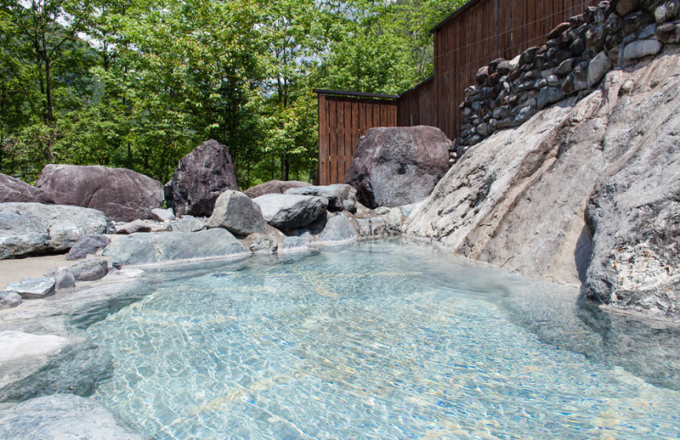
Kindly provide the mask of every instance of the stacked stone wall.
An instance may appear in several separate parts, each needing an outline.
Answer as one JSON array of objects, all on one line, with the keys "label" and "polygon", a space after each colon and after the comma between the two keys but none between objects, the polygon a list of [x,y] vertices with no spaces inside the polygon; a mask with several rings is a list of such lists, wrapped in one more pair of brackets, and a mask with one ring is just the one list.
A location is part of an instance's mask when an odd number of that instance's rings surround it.
[{"label": "stacked stone wall", "polygon": [[479,69],[476,75],[476,83],[465,90],[465,101],[459,106],[464,116],[464,124],[460,137],[455,140],[450,162],[458,160],[468,149],[499,130],[520,126],[540,110],[571,96],[583,96],[598,85],[607,72],[614,68],[627,66],[643,58],[658,54],[665,44],[680,44],[680,0],[615,0],[602,2],[597,6],[587,7],[584,12],[559,25],[546,36],[547,43],[540,47],[531,47],[512,60],[498,59]]}]

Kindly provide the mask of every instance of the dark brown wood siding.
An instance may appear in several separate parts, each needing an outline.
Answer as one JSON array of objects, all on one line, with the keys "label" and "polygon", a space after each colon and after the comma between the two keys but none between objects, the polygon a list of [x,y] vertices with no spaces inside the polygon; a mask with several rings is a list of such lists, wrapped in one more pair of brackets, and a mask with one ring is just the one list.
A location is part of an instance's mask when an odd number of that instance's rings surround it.
[{"label": "dark brown wood siding", "polygon": [[397,100],[351,98],[328,95],[320,93],[318,97],[319,131],[319,159],[317,185],[328,185],[342,182],[354,155],[360,137],[365,135],[369,128],[397,126]]},{"label": "dark brown wood siding", "polygon": [[417,86],[408,92],[400,96],[398,103],[398,126],[411,126],[422,125],[437,126],[436,104],[435,85],[434,78],[430,78]]}]

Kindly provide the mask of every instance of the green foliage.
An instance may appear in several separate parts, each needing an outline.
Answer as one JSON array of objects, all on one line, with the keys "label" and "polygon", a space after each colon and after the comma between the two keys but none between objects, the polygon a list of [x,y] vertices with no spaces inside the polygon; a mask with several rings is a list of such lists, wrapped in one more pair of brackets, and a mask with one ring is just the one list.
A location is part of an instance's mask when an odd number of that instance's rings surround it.
[{"label": "green foliage", "polygon": [[334,88],[370,92],[399,93],[432,74],[432,42],[428,30],[464,1],[404,0],[271,0],[265,3],[254,0],[6,0],[0,7],[0,172],[34,181],[46,163],[95,164],[133,169],[165,182],[169,179],[179,159],[206,139],[213,138],[229,147],[242,189],[275,178],[313,181],[316,175],[318,139],[316,98],[312,88]]}]

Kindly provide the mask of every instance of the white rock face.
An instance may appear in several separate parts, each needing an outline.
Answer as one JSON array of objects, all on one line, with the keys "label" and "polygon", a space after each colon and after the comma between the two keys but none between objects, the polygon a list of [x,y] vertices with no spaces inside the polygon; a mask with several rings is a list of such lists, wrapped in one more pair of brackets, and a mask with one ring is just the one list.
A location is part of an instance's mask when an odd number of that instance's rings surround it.
[{"label": "white rock face", "polygon": [[[569,100],[540,112],[520,128],[499,132],[469,150],[438,184],[433,193],[406,221],[404,229],[408,235],[431,238],[451,247],[456,253],[525,275],[578,286],[585,280],[591,255],[591,234],[599,245],[595,258],[602,264],[614,264],[604,256],[617,251],[611,248],[618,241],[600,239],[584,220],[586,207],[594,190],[600,181],[618,170],[631,169],[658,169],[654,151],[659,153],[666,168],[676,163],[669,134],[678,130],[672,117],[680,108],[680,48],[667,48],[657,57],[624,71],[616,70],[608,73],[604,81],[604,90],[597,90],[577,103]],[[673,191],[669,181],[653,174],[639,180],[639,191],[626,194],[626,200],[661,200]],[[627,293],[626,298],[633,298],[649,310],[655,309],[663,313],[674,313],[671,295],[650,302]],[[665,255],[659,249],[650,249],[643,265],[624,265],[636,272],[643,267],[661,267],[667,273],[674,274],[672,264],[648,261],[655,255]],[[595,291],[591,295],[607,300],[619,287],[590,284]],[[659,218],[645,228],[661,231],[673,224],[668,218]],[[630,281],[649,277],[618,272],[624,279],[622,287],[640,284]],[[624,179],[619,173],[617,187],[624,191],[623,182],[631,182],[638,173],[631,172]],[[630,216],[641,219],[645,208],[632,203]],[[602,227],[602,234],[609,235],[615,232]],[[598,197],[612,198],[611,193],[606,191]],[[590,271],[601,280],[608,278]]]},{"label": "white rock face", "polygon": [[0,363],[11,361],[20,361],[30,357],[47,356],[65,347],[68,343],[67,339],[59,336],[51,335],[36,335],[13,331],[0,332],[0,346],[3,348],[0,351]]}]

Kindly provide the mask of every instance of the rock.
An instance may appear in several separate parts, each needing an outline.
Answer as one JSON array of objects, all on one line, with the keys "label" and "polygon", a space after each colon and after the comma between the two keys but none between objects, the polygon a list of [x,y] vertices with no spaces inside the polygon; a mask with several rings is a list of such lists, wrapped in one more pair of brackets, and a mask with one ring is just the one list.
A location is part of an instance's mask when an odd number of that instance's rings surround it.
[{"label": "rock", "polygon": [[562,86],[562,92],[563,96],[567,96],[577,92],[583,90],[587,89],[589,87],[585,81],[580,81],[573,73],[568,75],[564,82]]},{"label": "rock", "polygon": [[589,87],[592,87],[596,85],[612,67],[612,65],[606,53],[602,52],[590,61],[588,72],[588,80],[587,82]]},{"label": "rock", "polygon": [[526,106],[521,109],[515,117],[514,122],[515,125],[520,125],[529,120],[536,112],[535,107],[531,106]]},{"label": "rock", "polygon": [[35,185],[51,197],[56,204],[78,206],[100,210],[110,219],[114,221],[130,221],[141,218],[145,219],[150,218],[152,209],[161,207],[164,199],[163,186],[160,182],[138,173],[126,169],[98,166],[50,165],[44,167]]},{"label": "rock", "polygon": [[537,101],[537,107],[539,110],[544,108],[549,105],[560,101],[563,97],[562,93],[562,89],[559,87],[544,87],[540,92]]},{"label": "rock", "polygon": [[180,160],[178,166],[173,175],[172,182],[175,215],[211,216],[216,199],[226,190],[239,190],[233,167],[232,160],[227,147],[214,140],[207,140]]},{"label": "rock", "polygon": [[359,227],[359,232],[362,237],[380,236],[386,233],[385,222],[384,217],[374,217],[366,219],[358,219],[357,223]]},{"label": "rock", "polygon": [[675,22],[673,23],[666,23],[658,26],[657,28],[656,35],[659,40],[664,43],[671,44],[676,44],[680,43],[680,22]]},{"label": "rock", "polygon": [[416,203],[407,205],[401,207],[401,212],[403,217],[409,217],[425,202],[418,202],[420,203]]},{"label": "rock", "polygon": [[283,253],[287,252],[306,251],[308,248],[308,242],[305,237],[299,236],[292,236],[288,237],[285,237],[283,247]]},{"label": "rock", "polygon": [[396,235],[401,233],[402,229],[403,220],[401,210],[400,208],[392,208],[386,217],[386,222],[385,226],[386,228],[386,232],[391,235]]},{"label": "rock", "polygon": [[680,11],[680,0],[670,0],[659,6],[655,9],[654,14],[656,22],[659,24],[675,19]]},{"label": "rock", "polygon": [[83,235],[104,233],[108,228],[108,220],[102,212],[90,209],[77,207],[56,205],[48,205],[33,203],[1,203],[0,208],[0,259],[32,254],[64,251],[70,249]]},{"label": "rock", "polygon": [[256,198],[253,201],[259,205],[262,211],[265,221],[275,228],[284,231],[305,227],[315,221],[326,209],[328,205],[328,199],[318,197],[286,194],[269,194]]},{"label": "rock", "polygon": [[246,256],[247,252],[240,242],[226,229],[217,228],[196,232],[174,232],[170,234],[133,234],[113,241],[103,252],[103,256],[119,258],[122,263],[128,265],[139,265],[181,260],[239,256]]},{"label": "rock", "polygon": [[136,434],[116,418],[113,413],[101,404],[89,399],[72,395],[64,394],[31,399],[0,411],[0,437],[9,440],[29,439],[90,440],[142,440],[142,436]]},{"label": "rock", "polygon": [[[408,218],[403,228],[405,234],[439,242],[460,255],[528,276],[578,286],[589,278],[590,297],[612,302],[615,308],[633,306],[667,316],[672,313],[671,297],[679,298],[675,285],[677,234],[677,202],[670,194],[678,194],[678,137],[680,98],[680,47],[666,47],[662,54],[630,69],[615,70],[607,75],[600,88],[590,91],[580,101],[570,97],[561,105],[546,108],[520,127],[499,132],[476,146],[473,151],[453,166],[412,218]],[[586,207],[591,220],[585,221]],[[628,92],[634,83],[634,93]]]},{"label": "rock", "polygon": [[41,299],[55,294],[56,279],[52,277],[45,277],[43,278],[26,278],[18,282],[10,283],[4,289],[9,292],[13,292],[19,294],[24,299]]},{"label": "rock", "polygon": [[172,209],[173,211],[173,216],[174,214],[174,197],[173,193],[172,180],[165,184],[163,188],[166,205],[168,209]]},{"label": "rock", "polygon": [[135,220],[135,221],[116,227],[116,233],[119,234],[127,235],[135,233],[147,233],[152,232],[152,226],[144,221],[142,220]]},{"label": "rock", "polygon": [[570,23],[568,22],[564,22],[560,24],[547,34],[546,39],[547,40],[552,40],[556,39],[570,28]]},{"label": "rock", "polygon": [[2,174],[0,174],[0,203],[38,203],[51,204],[55,202],[39,188],[29,185],[18,179]]},{"label": "rock", "polygon": [[371,128],[360,141],[350,167],[345,176],[344,183],[351,185],[357,190],[357,200],[371,209],[380,206],[399,206],[419,201],[428,196],[436,184],[448,169],[449,148],[454,145],[441,130],[433,127],[418,126],[414,127]]},{"label": "rock", "polygon": [[355,214],[355,218],[366,218],[374,216],[374,211],[369,208],[365,207],[362,203],[357,202],[357,208]]},{"label": "rock", "polygon": [[373,212],[377,215],[386,215],[390,212],[390,208],[388,207],[386,207],[382,206],[384,207],[379,207],[374,210]]},{"label": "rock", "polygon": [[496,70],[499,74],[503,75],[507,75],[511,72],[512,68],[510,62],[511,61],[503,60],[497,66]]},{"label": "rock", "polygon": [[642,40],[652,38],[656,38],[656,31],[658,26],[655,23],[644,28],[639,32],[638,39]]},{"label": "rock", "polygon": [[665,122],[656,119],[654,114],[645,114],[656,124],[662,123],[643,142],[633,146],[633,153],[623,157],[605,175],[588,202],[586,217],[593,234],[591,263],[588,268],[585,285],[585,291],[588,297],[616,307],[633,307],[665,316],[680,317],[680,258],[677,249],[678,245],[677,232],[680,228],[677,194],[680,190],[680,153],[677,149],[679,138],[680,116],[674,112]]},{"label": "rock", "polygon": [[491,133],[491,131],[489,125],[485,123],[483,123],[477,126],[477,133],[481,134],[480,135],[485,137],[490,135]]},{"label": "rock", "polygon": [[99,280],[108,274],[108,260],[101,258],[96,259],[89,259],[78,263],[70,267],[70,270],[77,281],[92,281]]},{"label": "rock", "polygon": [[180,220],[176,220],[169,223],[168,227],[168,231],[173,232],[197,232],[202,230],[206,228],[206,224],[202,221],[192,216],[185,216]]},{"label": "rock", "polygon": [[54,278],[56,282],[54,287],[58,290],[61,289],[70,288],[75,286],[75,278],[71,270],[67,267],[56,267],[46,272],[43,276]]},{"label": "rock", "polygon": [[479,68],[475,76],[476,82],[479,84],[483,84],[489,77],[488,65],[483,67]]},{"label": "rock", "polygon": [[268,194],[282,194],[289,189],[310,186],[311,184],[307,182],[297,181],[286,181],[274,180],[252,187],[243,192],[252,199]]},{"label": "rock", "polygon": [[611,14],[608,18],[604,24],[605,28],[605,32],[610,35],[616,34],[622,28],[623,20],[616,14]]},{"label": "rock", "polygon": [[319,240],[325,244],[342,244],[357,240],[358,235],[348,218],[342,213],[328,219],[328,220],[324,229],[319,236]]},{"label": "rock", "polygon": [[624,35],[628,35],[641,29],[656,21],[651,15],[641,12],[636,12],[630,14],[625,17],[623,21],[622,28]]},{"label": "rock", "polygon": [[152,217],[155,220],[162,222],[175,220],[176,217],[171,209],[166,209],[156,208],[151,211]]},{"label": "rock", "polygon": [[569,49],[571,56],[576,57],[580,56],[585,50],[586,46],[585,40],[582,38],[576,38],[572,43],[569,48]]},{"label": "rock", "polygon": [[615,9],[617,13],[620,17],[624,17],[638,9],[639,0],[619,0],[616,4]]},{"label": "rock", "polygon": [[304,195],[320,197],[329,199],[328,210],[333,211],[339,211],[346,210],[353,213],[356,212],[357,196],[357,192],[352,186],[345,184],[335,184],[327,186],[311,186],[288,189],[284,194]]},{"label": "rock", "polygon": [[659,40],[638,40],[628,45],[624,48],[623,57],[624,61],[629,62],[648,56],[653,56],[660,52],[664,45]]},{"label": "rock", "polygon": [[22,300],[21,296],[17,293],[12,291],[0,291],[0,310],[6,308],[15,307],[21,304]]},{"label": "rock", "polygon": [[278,248],[278,244],[276,240],[273,239],[265,234],[261,233],[256,233],[248,236],[244,245],[250,252],[257,254],[259,253],[270,254],[276,253]]},{"label": "rock", "polygon": [[104,248],[112,241],[104,235],[98,234],[84,235],[71,249],[67,255],[66,260],[78,260],[83,259],[90,255],[96,254],[99,250]]},{"label": "rock", "polygon": [[266,232],[266,223],[259,205],[255,203],[246,195],[237,191],[228,190],[221,194],[215,203],[213,213],[207,224],[207,228],[224,228],[237,235],[244,236],[255,233],[262,233]]}]

